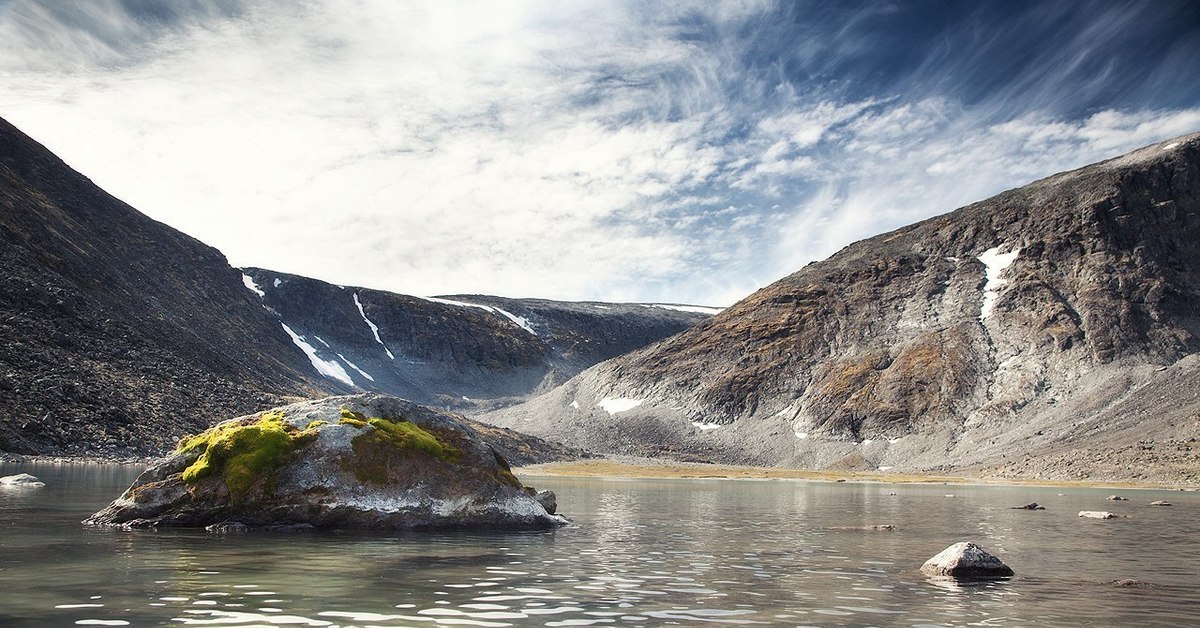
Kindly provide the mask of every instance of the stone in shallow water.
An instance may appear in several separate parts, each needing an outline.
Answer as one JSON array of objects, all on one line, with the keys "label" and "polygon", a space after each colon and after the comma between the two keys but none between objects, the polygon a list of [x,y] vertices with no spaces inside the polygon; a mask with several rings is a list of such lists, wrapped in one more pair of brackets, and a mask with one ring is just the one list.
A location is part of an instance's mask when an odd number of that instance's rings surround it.
[{"label": "stone in shallow water", "polygon": [[41,487],[46,485],[41,480],[34,476],[26,473],[21,473],[15,475],[0,477],[0,485],[4,486],[23,487]]},{"label": "stone in shallow water", "polygon": [[1014,575],[1013,570],[996,557],[975,543],[967,542],[959,542],[950,546],[924,563],[921,568],[921,572],[930,576],[946,576],[962,579],[985,579],[1010,577]]},{"label": "stone in shallow water", "polygon": [[1172,506],[1171,503],[1164,500],[1158,500],[1148,504],[1151,506]]},{"label": "stone in shallow water", "polygon": [[1031,502],[1021,506],[1013,507],[1011,509],[1032,510],[1045,510],[1045,507],[1040,505],[1035,502]]},{"label": "stone in shallow water", "polygon": [[532,529],[565,525],[567,519],[551,514],[513,474],[502,456],[476,430],[453,415],[385,395],[362,394],[295,404],[224,422],[201,435],[184,439],[175,453],[144,472],[124,494],[85,522],[92,525],[212,527],[213,532],[234,532],[244,527],[274,530],[322,528],[387,529],[437,528]]},{"label": "stone in shallow water", "polygon": [[1112,519],[1117,518],[1117,515],[1111,512],[1105,511],[1080,511],[1077,516],[1083,518],[1106,519]]},{"label": "stone in shallow water", "polygon": [[1117,495],[1111,495],[1107,497],[1107,500],[1114,501],[1128,501],[1128,498]]}]

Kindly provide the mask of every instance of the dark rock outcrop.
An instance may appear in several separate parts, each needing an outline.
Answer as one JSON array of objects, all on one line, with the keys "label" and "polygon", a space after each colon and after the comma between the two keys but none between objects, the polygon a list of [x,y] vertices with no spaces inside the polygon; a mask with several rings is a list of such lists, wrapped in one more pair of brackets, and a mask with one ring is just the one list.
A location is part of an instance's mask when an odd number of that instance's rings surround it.
[{"label": "dark rock outcrop", "polygon": [[932,472],[969,468],[990,476],[1077,479],[1122,479],[1149,469],[1140,481],[1200,482],[1200,449],[1189,444],[1200,414],[1200,262],[1200,135],[1190,135],[1135,151],[1129,155],[1050,177],[944,215],[854,244],[772,284],[688,331],[593,367],[540,399],[484,416],[488,420],[598,451],[638,455],[692,456],[716,462],[820,468]]},{"label": "dark rock outcrop", "polygon": [[960,579],[982,579],[1005,578],[1015,575],[1013,570],[999,559],[975,543],[967,542],[960,542],[952,545],[931,558],[922,565],[921,572],[928,576],[942,576]]},{"label": "dark rock outcrop", "polygon": [[149,469],[117,500],[84,522],[93,525],[208,527],[217,532],[236,532],[250,527],[278,529],[299,527],[372,529],[459,528],[519,529],[554,527],[566,521],[549,513],[512,473],[503,456],[463,419],[389,396],[366,394],[294,404],[222,423],[202,434],[184,439],[174,454]]},{"label": "dark rock outcrop", "polygon": [[485,410],[517,402],[558,385],[588,367],[682,331],[712,316],[698,308],[654,305],[515,299],[478,295],[460,295],[424,298],[350,286],[343,286],[259,268],[242,269],[265,306],[309,345],[319,358],[335,365],[359,389],[402,396],[416,402],[463,411]]}]

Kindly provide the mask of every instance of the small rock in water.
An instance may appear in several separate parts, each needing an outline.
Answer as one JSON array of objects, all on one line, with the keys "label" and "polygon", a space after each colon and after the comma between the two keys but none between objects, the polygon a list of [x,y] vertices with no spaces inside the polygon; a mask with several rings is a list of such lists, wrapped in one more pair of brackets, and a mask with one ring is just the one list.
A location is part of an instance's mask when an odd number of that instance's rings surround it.
[{"label": "small rock in water", "polygon": [[1150,583],[1134,579],[1118,579],[1110,582],[1111,585],[1124,588],[1157,588],[1157,585]]},{"label": "small rock in water", "polygon": [[545,509],[548,514],[552,515],[556,514],[557,507],[556,496],[554,492],[549,490],[540,490],[534,495],[534,499]]},{"label": "small rock in water", "polygon": [[878,524],[870,527],[871,530],[876,531],[893,531],[897,528],[892,524]]},{"label": "small rock in water", "polygon": [[205,530],[210,533],[230,533],[245,532],[250,528],[243,523],[238,521],[226,521],[209,525],[205,527]]},{"label": "small rock in water", "polygon": [[45,486],[44,482],[32,475],[25,473],[22,473],[10,476],[0,477],[0,485],[18,487],[40,487]]},{"label": "small rock in water", "polygon": [[1111,519],[1118,518],[1116,514],[1106,511],[1080,511],[1077,516],[1083,518],[1106,519]]},{"label": "small rock in water", "polygon": [[1171,503],[1164,500],[1158,500],[1148,504],[1151,506],[1172,506]]},{"label": "small rock in water", "polygon": [[1128,498],[1117,495],[1111,495],[1107,497],[1107,500],[1114,501],[1128,501]]},{"label": "small rock in water", "polygon": [[1040,505],[1035,502],[1031,502],[1021,506],[1012,507],[1011,509],[1034,510],[1045,510],[1045,507]]},{"label": "small rock in water", "polygon": [[924,563],[921,568],[921,572],[930,576],[947,576],[959,579],[979,579],[1006,578],[1014,575],[1013,570],[996,557],[975,543],[967,542],[959,542],[950,546]]}]

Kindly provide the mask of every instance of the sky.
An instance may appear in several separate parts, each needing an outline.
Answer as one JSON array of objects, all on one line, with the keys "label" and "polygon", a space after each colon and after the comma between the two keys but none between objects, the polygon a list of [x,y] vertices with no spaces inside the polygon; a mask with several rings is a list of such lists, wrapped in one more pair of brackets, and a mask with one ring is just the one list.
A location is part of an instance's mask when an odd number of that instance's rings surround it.
[{"label": "sky", "polygon": [[264,267],[330,281],[418,295],[481,293],[517,297],[726,305],[857,240],[954,209],[1024,183],[1200,129],[1200,4],[1191,0],[830,2],[734,0],[724,2],[291,0],[0,0],[0,114],[107,190],[145,213],[220,249],[234,265]]}]

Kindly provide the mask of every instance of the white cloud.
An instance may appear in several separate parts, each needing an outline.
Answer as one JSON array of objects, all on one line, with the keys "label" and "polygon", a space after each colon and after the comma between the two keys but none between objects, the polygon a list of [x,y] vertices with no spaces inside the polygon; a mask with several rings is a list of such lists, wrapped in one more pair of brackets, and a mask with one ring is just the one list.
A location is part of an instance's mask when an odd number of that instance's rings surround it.
[{"label": "white cloud", "polygon": [[[414,294],[483,292],[519,296],[724,304],[854,240],[982,198],[1011,185],[1200,127],[1200,110],[1110,110],[1077,121],[1037,110],[997,119],[994,106],[967,107],[947,96],[847,98],[839,91],[748,71],[744,43],[773,16],[771,2],[648,4],[354,0],[313,2],[188,0],[157,16],[139,15],[120,0],[59,3],[19,0],[0,12],[0,112],[107,189],[141,210],[223,250],[233,262]],[[848,40],[837,43],[849,52],[866,44]],[[796,42],[802,56],[814,42]]]}]

